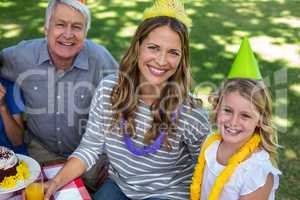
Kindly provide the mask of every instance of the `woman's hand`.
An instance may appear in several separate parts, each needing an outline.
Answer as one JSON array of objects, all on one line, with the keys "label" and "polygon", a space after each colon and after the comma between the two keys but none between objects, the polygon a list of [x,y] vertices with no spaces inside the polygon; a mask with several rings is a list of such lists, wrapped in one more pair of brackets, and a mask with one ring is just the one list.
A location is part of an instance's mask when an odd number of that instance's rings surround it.
[{"label": "woman's hand", "polygon": [[48,181],[44,184],[45,194],[44,196],[44,200],[49,200],[52,195],[59,189],[59,183],[58,185],[57,180],[53,179],[49,181]]},{"label": "woman's hand", "polygon": [[53,179],[45,183],[45,195],[44,200],[49,200],[52,195],[59,189],[68,183],[81,175],[86,171],[86,167],[85,163],[78,158],[72,157],[70,157],[63,167]]}]

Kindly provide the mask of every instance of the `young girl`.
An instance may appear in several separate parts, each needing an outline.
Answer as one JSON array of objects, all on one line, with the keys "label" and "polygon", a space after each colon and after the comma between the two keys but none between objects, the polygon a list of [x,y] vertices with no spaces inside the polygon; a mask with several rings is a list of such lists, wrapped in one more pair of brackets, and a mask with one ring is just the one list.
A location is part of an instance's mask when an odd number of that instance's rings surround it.
[{"label": "young girl", "polygon": [[272,127],[271,118],[271,99],[266,87],[262,80],[254,57],[246,38],[242,44],[237,57],[227,80],[216,96],[210,99],[216,112],[215,120],[218,129],[218,133],[210,135],[206,140],[199,156],[197,165],[195,170],[191,187],[191,199],[194,200],[230,200],[270,200],[275,198],[275,190],[278,188],[280,171],[276,167],[276,158],[277,138],[276,133]]},{"label": "young girl", "polygon": [[103,79],[96,92],[92,102],[87,128],[80,145],[56,177],[50,182],[46,194],[47,200],[53,192],[81,174],[95,164],[99,154],[106,153],[110,164],[109,169],[109,177],[95,195],[93,199],[102,200],[145,199],[150,200],[169,199],[186,200],[189,196],[189,188],[193,171],[201,143],[210,130],[208,119],[203,109],[196,106],[189,94],[191,77],[189,67],[189,52],[188,31],[189,21],[180,2],[172,0],[156,1],[153,7],[145,11],[144,20],[139,26],[125,55],[121,61],[119,74],[109,76]]}]

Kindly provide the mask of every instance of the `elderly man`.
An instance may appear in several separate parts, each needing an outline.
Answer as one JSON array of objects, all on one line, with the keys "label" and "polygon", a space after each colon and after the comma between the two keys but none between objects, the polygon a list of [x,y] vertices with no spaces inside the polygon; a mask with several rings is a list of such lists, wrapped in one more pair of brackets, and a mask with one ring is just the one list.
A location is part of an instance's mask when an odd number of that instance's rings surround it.
[{"label": "elderly man", "polygon": [[16,45],[2,50],[0,54],[0,60],[3,66],[1,68],[1,75],[6,78],[16,82],[23,90],[26,108],[28,132],[25,137],[25,141],[28,145],[29,155],[40,162],[45,162],[58,159],[65,159],[73,152],[78,145],[84,132],[90,104],[95,88],[99,82],[104,76],[117,70],[118,65],[109,52],[102,46],[96,44],[85,38],[90,27],[90,13],[83,1],[71,0],[51,0],[46,11],[45,28],[45,32],[46,38],[23,41]]}]

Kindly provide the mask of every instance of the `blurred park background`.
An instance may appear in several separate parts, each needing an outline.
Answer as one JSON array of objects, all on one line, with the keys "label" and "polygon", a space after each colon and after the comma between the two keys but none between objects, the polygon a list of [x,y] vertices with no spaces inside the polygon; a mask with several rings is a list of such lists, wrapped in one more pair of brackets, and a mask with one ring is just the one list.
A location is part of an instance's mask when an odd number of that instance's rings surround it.
[{"label": "blurred park background", "polygon": [[[210,92],[214,91],[225,77],[232,63],[243,36],[248,36],[264,77],[272,92],[274,113],[274,120],[282,147],[279,151],[279,166],[283,173],[276,199],[283,200],[293,200],[300,199],[300,101],[300,0],[185,0],[185,6],[193,22],[190,36],[191,62],[192,72],[195,83],[193,92],[205,100]],[[92,25],[88,38],[107,47],[118,61],[128,45],[137,25],[142,20],[142,11],[151,4],[152,0],[87,0],[87,4],[92,13]],[[16,44],[22,40],[26,40],[43,36],[44,11],[47,5],[47,0],[0,0],[0,49]]]}]

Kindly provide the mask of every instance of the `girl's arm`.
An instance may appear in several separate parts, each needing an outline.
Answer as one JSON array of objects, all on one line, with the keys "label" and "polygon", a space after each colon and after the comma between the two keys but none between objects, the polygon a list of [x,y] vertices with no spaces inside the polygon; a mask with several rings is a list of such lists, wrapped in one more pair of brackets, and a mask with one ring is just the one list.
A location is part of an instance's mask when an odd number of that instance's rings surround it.
[{"label": "girl's arm", "polygon": [[16,114],[12,116],[7,106],[5,100],[6,90],[0,83],[0,114],[2,118],[5,131],[7,136],[11,143],[15,146],[21,145],[23,142],[23,122],[22,118],[20,114]]},{"label": "girl's arm", "polygon": [[73,157],[71,157],[66,163],[64,166],[54,178],[50,181],[46,183],[45,184],[45,191],[46,189],[45,196],[44,200],[49,200],[52,194],[53,194],[59,189],[71,181],[78,177],[86,171],[87,167],[84,162],[77,158]]},{"label": "girl's arm", "polygon": [[273,180],[273,175],[271,174],[270,173],[267,177],[266,183],[261,187],[255,191],[246,195],[240,197],[240,200],[258,200],[256,199],[263,200],[268,200],[270,194],[273,186],[274,181]]}]

